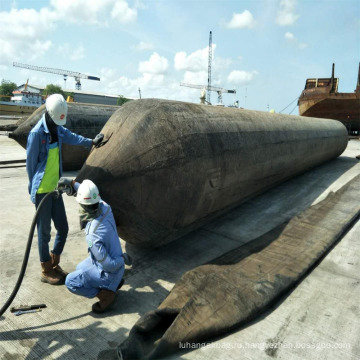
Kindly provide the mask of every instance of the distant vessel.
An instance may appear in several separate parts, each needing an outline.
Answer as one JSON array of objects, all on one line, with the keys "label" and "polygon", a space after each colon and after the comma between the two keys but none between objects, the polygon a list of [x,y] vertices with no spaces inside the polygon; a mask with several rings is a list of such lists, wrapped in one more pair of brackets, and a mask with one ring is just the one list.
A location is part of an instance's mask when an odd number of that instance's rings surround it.
[{"label": "distant vessel", "polygon": [[352,93],[342,93],[338,92],[338,87],[339,79],[334,77],[334,72],[335,64],[332,65],[332,74],[331,78],[310,78],[306,80],[305,88],[298,99],[299,113],[302,116],[333,119],[341,121],[347,128],[349,135],[358,136],[360,135],[360,63],[356,90]]},{"label": "distant vessel", "polygon": [[17,90],[13,91],[13,95],[9,101],[0,101],[0,115],[16,115],[21,114],[32,113],[39,107],[44,103],[43,99],[40,93],[36,93],[25,90],[27,89],[27,82],[24,90]]}]

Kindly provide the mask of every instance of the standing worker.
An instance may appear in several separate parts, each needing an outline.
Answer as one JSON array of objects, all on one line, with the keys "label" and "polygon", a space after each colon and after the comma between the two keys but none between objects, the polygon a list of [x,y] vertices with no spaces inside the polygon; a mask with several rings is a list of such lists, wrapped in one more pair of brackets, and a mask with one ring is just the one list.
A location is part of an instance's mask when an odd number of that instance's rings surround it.
[{"label": "standing worker", "polygon": [[[55,189],[58,181],[62,174],[62,170],[61,147],[63,142],[72,145],[79,145],[91,148],[92,145],[96,145],[102,141],[103,135],[99,134],[92,140],[73,133],[65,127],[68,107],[62,95],[58,94],[53,94],[46,99],[46,109],[45,113],[28,135],[27,146],[26,150],[27,154],[26,166],[29,179],[29,184],[28,188],[31,199],[37,209],[42,199],[48,194]],[[57,197],[49,197],[41,209],[37,223],[38,239],[38,246],[42,270],[41,281],[53,285],[63,284],[67,273],[59,266],[60,256],[63,250],[66,240],[68,232],[68,225],[63,200],[61,196]],[[51,236],[51,218],[57,230],[53,250],[49,253],[49,244]]]},{"label": "standing worker", "polygon": [[99,192],[97,186],[90,180],[85,180],[80,184],[69,178],[60,178],[58,185],[58,189],[66,192],[70,195],[77,192],[76,199],[80,206],[80,228],[85,229],[86,239],[89,255],[85,260],[78,264],[75,271],[67,275],[65,284],[71,293],[90,298],[97,297],[101,300],[92,305],[92,311],[96,313],[103,313],[110,307],[115,300],[116,292],[123,284],[124,264],[130,264],[130,259],[127,254],[123,254],[120,243],[113,214],[110,206],[100,198]]}]

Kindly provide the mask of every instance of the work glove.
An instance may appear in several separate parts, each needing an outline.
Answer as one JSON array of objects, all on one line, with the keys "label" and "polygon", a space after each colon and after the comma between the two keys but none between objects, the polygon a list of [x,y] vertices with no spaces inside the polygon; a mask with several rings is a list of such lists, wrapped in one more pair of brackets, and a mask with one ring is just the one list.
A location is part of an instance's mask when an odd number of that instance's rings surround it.
[{"label": "work glove", "polygon": [[74,180],[71,178],[65,177],[61,177],[58,182],[57,185],[57,187],[58,191],[63,192],[70,196],[74,194],[75,193],[74,184]]},{"label": "work glove", "polygon": [[95,146],[99,144],[103,141],[104,137],[105,136],[101,133],[97,134],[95,138],[92,141]]}]

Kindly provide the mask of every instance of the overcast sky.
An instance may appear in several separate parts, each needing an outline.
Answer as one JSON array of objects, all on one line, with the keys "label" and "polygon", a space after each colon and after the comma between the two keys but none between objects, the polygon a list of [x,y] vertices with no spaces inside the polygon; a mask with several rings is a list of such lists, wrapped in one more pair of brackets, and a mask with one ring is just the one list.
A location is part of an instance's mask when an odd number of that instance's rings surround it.
[{"label": "overcast sky", "polygon": [[[356,86],[360,55],[360,0],[254,0],[250,1],[212,0],[18,0],[0,0],[0,77],[20,85],[26,82],[36,85],[57,84],[65,88],[62,76],[12,67],[13,61],[32,65],[63,69],[100,77],[101,81],[82,80],[82,90],[136,97],[140,87],[143,98],[156,97],[199,103],[200,90],[178,86],[181,82],[203,85],[207,85],[209,32],[212,31],[213,42],[212,85],[228,89],[237,89],[237,95],[223,94],[224,105],[228,105],[238,99],[241,107],[264,111],[275,109],[278,113],[290,104],[283,112],[297,114],[296,101],[309,77],[330,77],[331,67],[335,61],[335,75],[340,78],[339,92],[353,92]],[[67,78],[66,90],[75,89],[75,83],[73,78]],[[217,103],[217,93],[211,92],[212,103]]]}]

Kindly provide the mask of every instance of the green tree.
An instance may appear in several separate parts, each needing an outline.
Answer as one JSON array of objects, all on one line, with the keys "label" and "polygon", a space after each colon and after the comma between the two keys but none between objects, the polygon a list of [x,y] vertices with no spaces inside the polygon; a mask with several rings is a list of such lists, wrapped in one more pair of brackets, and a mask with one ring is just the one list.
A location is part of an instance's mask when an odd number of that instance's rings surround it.
[{"label": "green tree", "polygon": [[48,84],[45,88],[42,93],[42,95],[47,97],[48,96],[54,94],[61,94],[64,98],[66,101],[66,95],[60,86],[52,84]]},{"label": "green tree", "polygon": [[[0,86],[0,101],[10,101],[10,97],[14,94],[11,93],[17,88],[17,85],[13,82],[6,80],[2,80]],[[1,95],[5,95],[3,96],[1,96]]]},{"label": "green tree", "polygon": [[118,99],[117,100],[117,105],[121,106],[122,105],[131,100],[132,99],[128,99],[121,95],[120,95]]}]

